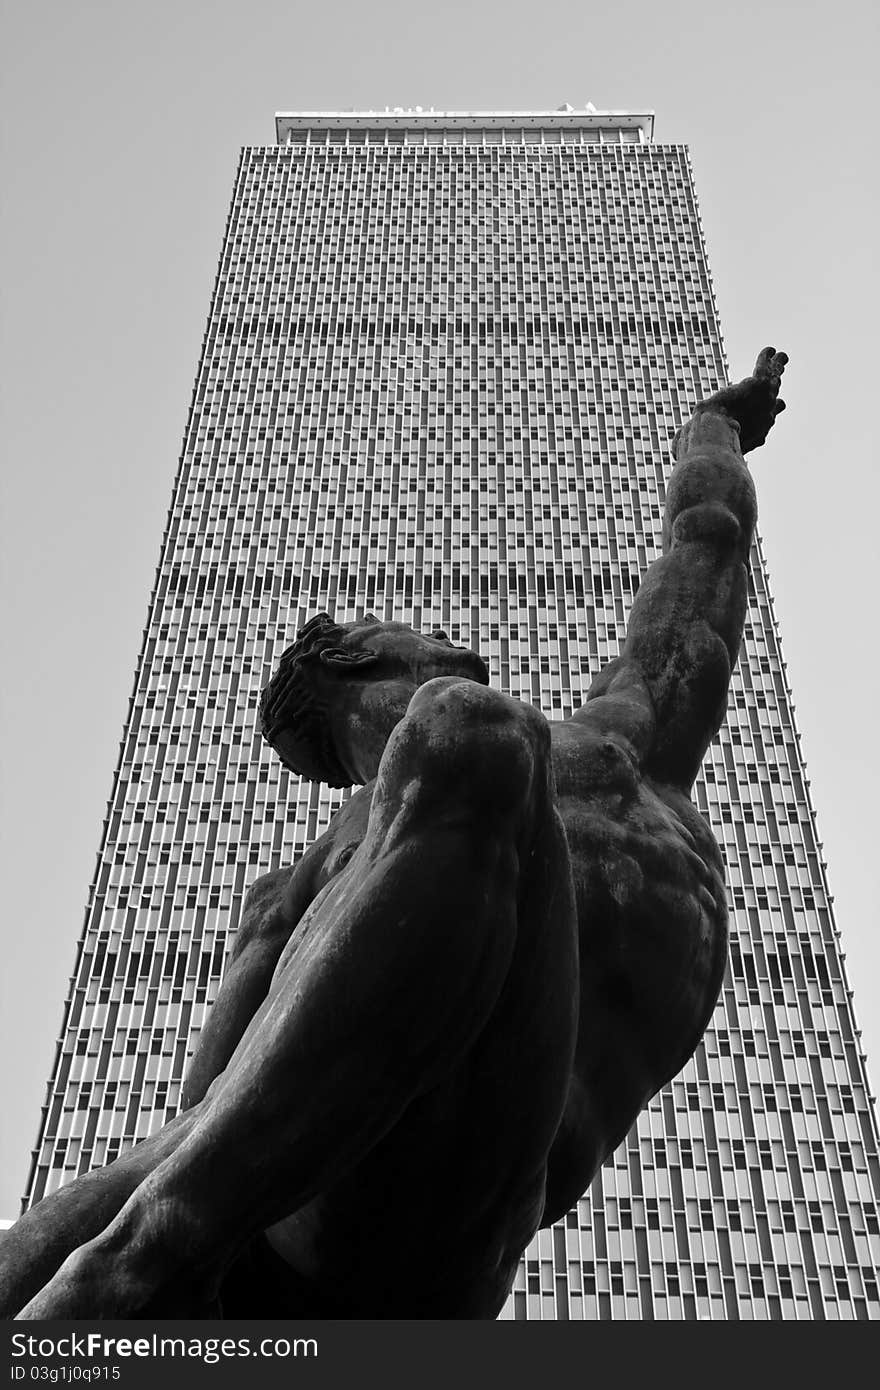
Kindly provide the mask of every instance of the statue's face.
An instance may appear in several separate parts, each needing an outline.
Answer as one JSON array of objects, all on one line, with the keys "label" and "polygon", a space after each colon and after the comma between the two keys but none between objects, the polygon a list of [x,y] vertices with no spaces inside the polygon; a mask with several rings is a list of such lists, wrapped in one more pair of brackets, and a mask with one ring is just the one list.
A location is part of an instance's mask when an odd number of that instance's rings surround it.
[{"label": "statue's face", "polygon": [[457,676],[489,685],[488,668],[478,654],[465,647],[455,646],[443,631],[438,629],[422,634],[405,623],[381,621],[370,617],[347,625],[345,635],[340,644],[342,652],[360,663],[363,675],[373,680],[411,680],[417,687],[432,679],[442,676]]}]

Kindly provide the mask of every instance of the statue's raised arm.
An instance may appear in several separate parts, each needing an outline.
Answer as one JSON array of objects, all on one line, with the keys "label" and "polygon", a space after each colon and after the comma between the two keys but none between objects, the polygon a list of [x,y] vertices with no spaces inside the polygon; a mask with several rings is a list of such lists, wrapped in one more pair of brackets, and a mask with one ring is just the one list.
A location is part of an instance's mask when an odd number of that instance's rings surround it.
[{"label": "statue's raised arm", "polygon": [[754,485],[743,456],[763,444],[778,414],[785,408],[778,391],[787,356],[769,346],[760,352],[752,375],[702,401],[672,442],[675,466],[668,484],[663,531],[663,555],[651,565],[636,596],[622,653],[596,679],[578,719],[605,723],[627,735],[649,777],[689,790],[707,748],[723,720],[730,677],[738,655],[747,605],[749,556],[757,515]]}]

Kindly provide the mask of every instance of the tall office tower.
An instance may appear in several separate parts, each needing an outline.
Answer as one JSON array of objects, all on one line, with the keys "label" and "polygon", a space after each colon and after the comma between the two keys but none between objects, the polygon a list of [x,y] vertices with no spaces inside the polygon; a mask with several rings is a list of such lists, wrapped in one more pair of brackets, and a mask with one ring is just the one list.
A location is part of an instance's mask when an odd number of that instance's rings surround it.
[{"label": "tall office tower", "polygon": [[[654,144],[651,116],[564,108],[554,113],[454,114],[416,111],[279,115],[276,146],[245,148],[240,159],[186,434],[109,809],[29,1186],[30,1201],[152,1131],[177,1110],[181,1075],[216,988],[247,885],[266,870],[288,863],[325,828],[342,795],[289,776],[255,732],[257,695],[296,628],[320,609],[347,620],[367,611],[445,630],[487,657],[495,685],[561,719],[583,700],[593,674],[619,649],[632,596],[657,550],[671,435],[695,402],[725,380],[724,355],[686,149]],[[730,973],[710,1030],[692,1063],[655,1101],[568,1219],[530,1246],[504,1316],[536,1318],[864,1318],[878,1313],[878,1138],[794,723],[763,559],[755,548],[750,614],[726,726],[709,752],[695,795],[725,850],[733,923]]]}]

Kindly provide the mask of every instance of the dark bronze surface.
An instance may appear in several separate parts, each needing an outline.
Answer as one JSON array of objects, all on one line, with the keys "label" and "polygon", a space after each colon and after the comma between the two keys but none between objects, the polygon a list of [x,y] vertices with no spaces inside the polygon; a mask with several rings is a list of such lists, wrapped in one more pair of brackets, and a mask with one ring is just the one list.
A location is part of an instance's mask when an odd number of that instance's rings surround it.
[{"label": "dark bronze surface", "polygon": [[767,348],[750,377],[701,404],[674,441],[661,557],[649,568],[635,600],[623,652],[598,675],[583,707],[563,722],[490,689],[483,661],[445,638],[370,618],[340,625],[319,614],[288,650],[260,705],[263,730],[286,764],[318,780],[362,786],[294,867],[267,875],[250,889],[224,981],[190,1067],[180,1116],[106,1167],[87,1174],[35,1205],[0,1242],[0,1305],[25,1319],[163,1316],[496,1317],[527,1241],[570,1209],[650,1099],[693,1055],[717,1000],[726,958],[727,924],[721,853],[689,794],[705,751],[720,726],[743,629],[757,503],[743,454],[761,445],[783,405],[777,394],[786,356]]}]

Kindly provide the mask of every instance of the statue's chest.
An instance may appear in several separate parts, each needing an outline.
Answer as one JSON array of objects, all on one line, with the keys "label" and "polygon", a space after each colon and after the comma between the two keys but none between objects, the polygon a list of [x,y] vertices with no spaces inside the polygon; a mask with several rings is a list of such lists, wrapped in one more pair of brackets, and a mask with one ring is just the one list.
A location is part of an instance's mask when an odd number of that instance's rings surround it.
[{"label": "statue's chest", "polygon": [[714,976],[716,945],[723,950],[726,902],[722,863],[711,830],[688,800],[675,794],[668,799],[642,781],[633,787],[599,787],[591,794],[561,798],[560,807],[569,843],[579,920],[582,961],[590,960],[623,982],[639,977],[642,988],[652,988],[652,977],[658,988],[668,987],[681,970],[691,968],[698,957]]},{"label": "statue's chest", "polygon": [[348,864],[366,836],[374,786],[370,784],[357,792],[338,812],[331,823],[333,845],[324,862],[321,873],[321,887],[335,878]]}]

